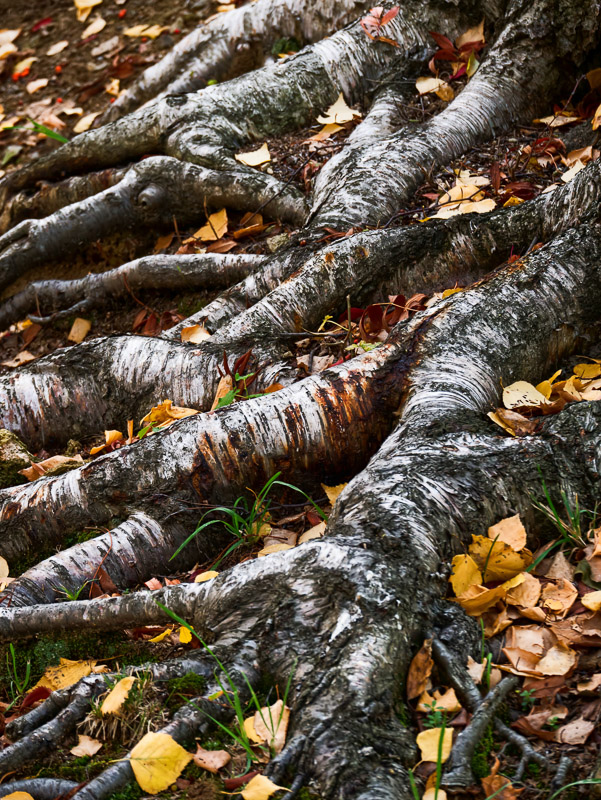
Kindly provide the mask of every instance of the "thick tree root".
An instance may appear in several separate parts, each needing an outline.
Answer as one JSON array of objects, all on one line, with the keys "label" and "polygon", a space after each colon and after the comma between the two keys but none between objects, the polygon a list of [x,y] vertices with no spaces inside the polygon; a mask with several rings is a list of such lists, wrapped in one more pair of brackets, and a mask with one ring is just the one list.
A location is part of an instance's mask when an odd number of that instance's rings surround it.
[{"label": "thick tree root", "polygon": [[37,800],[53,800],[62,795],[67,795],[77,788],[78,784],[72,781],[46,778],[35,778],[3,783],[0,787],[0,799],[15,792],[25,792],[29,794]]}]

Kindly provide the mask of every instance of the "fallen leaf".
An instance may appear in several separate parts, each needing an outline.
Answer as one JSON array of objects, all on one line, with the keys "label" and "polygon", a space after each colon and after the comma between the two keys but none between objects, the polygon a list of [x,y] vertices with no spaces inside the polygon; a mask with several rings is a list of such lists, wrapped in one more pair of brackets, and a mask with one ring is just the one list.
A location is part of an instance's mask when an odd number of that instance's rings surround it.
[{"label": "fallen leaf", "polygon": [[193,238],[202,241],[215,241],[222,238],[227,233],[228,225],[227,209],[223,208],[221,210],[212,214],[208,218],[207,223],[193,234]]},{"label": "fallen leaf", "polygon": [[596,692],[601,686],[601,673],[595,673],[589,680],[585,682],[581,682],[577,684],[577,690],[580,692],[590,691],[591,692]]},{"label": "fallen leaf", "polygon": [[2,366],[13,368],[21,366],[24,364],[28,363],[36,358],[33,354],[26,350],[23,350],[16,355],[13,359],[1,362]]},{"label": "fallen leaf", "polygon": [[165,733],[148,732],[133,749],[129,755],[129,760],[137,782],[142,790],[150,794],[156,794],[167,789],[179,776],[188,763],[193,759],[193,755],[189,753],[170,736]]},{"label": "fallen leaf", "polygon": [[85,39],[100,32],[104,29],[106,25],[106,21],[101,17],[96,17],[84,30],[81,35],[81,39]]},{"label": "fallen leaf", "polygon": [[197,344],[202,342],[211,337],[211,333],[203,326],[198,324],[191,326],[185,327],[181,329],[181,341]]},{"label": "fallen leaf", "polygon": [[0,46],[8,43],[13,43],[20,34],[22,29],[0,29]]},{"label": "fallen leaf", "polygon": [[259,774],[252,778],[241,792],[241,796],[246,800],[267,800],[273,794],[279,790],[287,791],[286,787],[279,786],[274,783],[264,775]]},{"label": "fallen leaf", "polygon": [[468,654],[467,669],[468,673],[472,679],[476,684],[480,684],[482,680],[488,661],[485,659],[480,662],[477,662]]},{"label": "fallen leaf", "polygon": [[111,714],[116,714],[121,708],[127,698],[132,687],[136,680],[136,676],[130,676],[121,679],[110,691],[100,706],[100,711],[102,715]]},{"label": "fallen leaf", "polygon": [[192,640],[192,632],[185,626],[180,626],[178,633],[180,643],[185,644],[189,644]]},{"label": "fallen leaf", "polygon": [[156,578],[152,578],[145,582],[144,583],[145,586],[152,591],[162,589],[163,587],[162,583]]},{"label": "fallen leaf", "polygon": [[219,405],[220,400],[233,390],[233,381],[230,375],[227,374],[222,376],[218,384],[211,408],[211,411],[215,410]]},{"label": "fallen leaf", "polygon": [[568,723],[555,731],[555,741],[572,745],[584,744],[590,735],[595,729],[596,726],[594,721],[585,720],[581,717]]},{"label": "fallen leaf", "polygon": [[454,600],[471,616],[479,616],[486,612],[500,600],[504,598],[508,590],[522,582],[523,578],[523,573],[521,573],[492,589],[487,589],[486,587],[473,585],[465,592]]},{"label": "fallen leaf", "polygon": [[235,159],[241,163],[248,166],[255,167],[269,162],[271,158],[267,144],[265,142],[260,148],[254,151],[235,155]]},{"label": "fallen leaf", "polygon": [[351,121],[355,117],[362,117],[361,112],[351,109],[346,103],[343,95],[341,92],[338,98],[333,105],[329,107],[323,116],[317,117],[317,121],[324,125],[341,124]]},{"label": "fallen leaf", "polygon": [[30,69],[33,63],[39,59],[34,56],[23,59],[16,64],[13,69],[13,74],[18,74],[22,73],[26,70]]},{"label": "fallen leaf", "polygon": [[18,51],[18,48],[13,44],[9,42],[0,45],[0,61],[5,59],[9,56]]},{"label": "fallen leaf", "polygon": [[102,748],[103,743],[86,735],[78,735],[78,744],[71,749],[70,753],[78,757],[88,756],[92,756]]},{"label": "fallen leaf", "polygon": [[83,458],[78,453],[76,456],[70,457],[61,455],[53,456],[40,462],[32,463],[30,467],[20,470],[19,473],[24,475],[29,481],[33,481],[47,474],[57,475],[67,471],[81,467],[84,463]]},{"label": "fallen leaf", "polygon": [[449,728],[444,728],[444,735],[442,728],[430,728],[419,733],[416,738],[417,745],[420,749],[422,761],[438,762],[439,743],[442,735],[442,749],[440,763],[444,763],[450,755],[453,741],[453,731]]},{"label": "fallen leaf", "polygon": [[564,579],[570,581],[572,581],[574,577],[574,567],[569,563],[564,554],[561,550],[553,557],[550,565],[545,574],[546,577],[556,579]]},{"label": "fallen leaf", "polygon": [[441,100],[449,101],[454,98],[454,92],[451,86],[445,81],[439,78],[431,77],[419,77],[416,82],[416,87],[420,95],[435,93]]},{"label": "fallen leaf", "polygon": [[80,343],[84,339],[91,329],[91,321],[81,318],[76,318],[67,337],[68,341],[71,341],[75,343]]},{"label": "fallen leaf", "polygon": [[525,549],[518,553],[511,546],[500,540],[492,541],[488,537],[472,535],[472,544],[468,547],[469,555],[473,558],[483,575],[484,582],[493,581],[507,581],[522,572],[532,561],[532,554]]},{"label": "fallen leaf", "polygon": [[407,682],[406,687],[407,695],[407,699],[411,700],[422,695],[426,688],[434,665],[431,653],[432,651],[432,639],[425,639],[421,648],[412,659],[407,676]]},{"label": "fallen leaf", "polygon": [[525,547],[527,540],[527,534],[519,514],[517,514],[511,517],[505,518],[488,529],[488,537],[503,542],[508,545],[514,550],[518,552]]},{"label": "fallen leaf", "polygon": [[54,691],[70,687],[76,683],[82,678],[92,673],[92,668],[97,664],[96,660],[75,661],[63,658],[60,658],[59,665],[47,668],[41,679],[36,683],[34,688],[42,686]]},{"label": "fallen leaf", "polygon": [[461,47],[467,44],[480,44],[485,42],[484,31],[484,19],[480,23],[480,24],[469,29],[458,37],[456,38],[455,43],[457,49],[461,49]]},{"label": "fallen leaf", "polygon": [[495,763],[491,771],[490,775],[481,779],[483,789],[487,797],[495,797],[495,800],[516,800],[519,795],[523,790],[522,788],[514,788],[509,779],[503,776],[497,775],[500,765],[500,760],[495,757]]},{"label": "fallen leaf", "polygon": [[306,531],[300,536],[298,540],[298,544],[302,544],[311,540],[323,537],[326,529],[326,525],[325,521],[323,521],[312,527]]},{"label": "fallen leaf", "polygon": [[34,800],[33,796],[27,792],[21,791],[17,791],[3,796],[2,800]]},{"label": "fallen leaf", "polygon": [[541,595],[542,588],[539,579],[534,576],[530,573],[525,572],[522,583],[508,591],[505,598],[506,602],[510,605],[518,606],[521,609],[527,609],[535,607]]},{"label": "fallen leaf", "polygon": [[61,40],[50,47],[46,54],[48,56],[53,56],[58,54],[64,50],[69,44],[69,40]]},{"label": "fallen leaf", "polygon": [[166,637],[173,633],[173,628],[166,628],[163,632],[152,638],[147,641],[154,643],[159,643],[163,641]]},{"label": "fallen leaf", "polygon": [[93,447],[90,450],[90,455],[94,455],[100,452],[112,444],[116,442],[121,440],[125,441],[124,437],[121,431],[115,430],[104,430],[105,444]]},{"label": "fallen leaf", "polygon": [[96,118],[101,112],[93,112],[82,117],[76,124],[73,129],[73,132],[77,134],[85,132],[89,129]]},{"label": "fallen leaf", "polygon": [[266,744],[277,753],[280,753],[284,747],[289,719],[290,714],[290,710],[281,699],[270,706],[263,707],[254,714],[253,721],[254,731],[260,742]]},{"label": "fallen leaf", "polygon": [[198,744],[197,750],[193,757],[193,761],[197,766],[214,774],[217,774],[219,770],[229,763],[231,756],[226,750],[206,750]]},{"label": "fallen leaf", "polygon": [[167,248],[172,243],[174,236],[173,232],[158,238],[153,249],[153,253],[157,253]]},{"label": "fallen leaf", "polygon": [[586,166],[582,161],[578,160],[571,168],[561,175],[561,180],[565,183],[570,182],[575,176],[581,170]]},{"label": "fallen leaf", "polygon": [[47,78],[39,78],[41,79],[33,80],[26,84],[26,91],[30,94],[32,94],[43,88],[47,86],[49,82]]},{"label": "fallen leaf", "polygon": [[290,549],[293,547],[290,545],[279,543],[281,544],[274,544],[264,548],[257,553],[257,557],[262,557],[278,552]]},{"label": "fallen leaf", "polygon": [[165,400],[153,408],[140,422],[141,427],[153,424],[160,428],[166,427],[172,424],[174,421],[183,419],[198,414],[198,410],[173,405],[171,400]]},{"label": "fallen leaf", "polygon": [[331,505],[333,507],[343,490],[347,485],[347,483],[343,483],[332,487],[327,486],[322,483],[321,485],[326,494],[327,498]]},{"label": "fallen leaf", "polygon": [[548,404],[548,402],[544,395],[540,392],[531,384],[525,381],[518,381],[503,389],[503,404],[508,409],[527,406],[542,406]]},{"label": "fallen leaf", "polygon": [[594,591],[583,595],[580,599],[580,601],[584,607],[590,610],[595,612],[601,610],[601,591]]},{"label": "fallen leaf", "polygon": [[329,138],[334,134],[344,129],[341,125],[334,123],[330,123],[325,125],[324,125],[322,129],[317,133],[307,139],[304,143],[312,141],[317,141],[317,142],[325,140]]},{"label": "fallen leaf", "polygon": [[214,578],[219,574],[217,571],[211,570],[213,571],[206,571],[199,574],[194,578],[194,582],[197,583],[205,582]]},{"label": "fallen leaf", "polygon": [[77,12],[77,19],[81,22],[85,22],[91,11],[93,7],[102,3],[102,0],[74,0],[74,4],[76,8]]},{"label": "fallen leaf", "polygon": [[542,590],[541,601],[540,605],[557,618],[561,618],[565,617],[579,595],[575,586],[569,580],[561,579],[547,583]]},{"label": "fallen leaf", "polygon": [[452,574],[449,580],[456,596],[462,595],[471,585],[480,585],[482,582],[482,575],[476,563],[471,556],[464,554],[456,555],[452,560]]},{"label": "fallen leaf", "polygon": [[568,674],[575,666],[578,660],[578,656],[576,652],[561,642],[552,646],[538,663],[537,667],[537,671],[544,676],[563,676]]}]

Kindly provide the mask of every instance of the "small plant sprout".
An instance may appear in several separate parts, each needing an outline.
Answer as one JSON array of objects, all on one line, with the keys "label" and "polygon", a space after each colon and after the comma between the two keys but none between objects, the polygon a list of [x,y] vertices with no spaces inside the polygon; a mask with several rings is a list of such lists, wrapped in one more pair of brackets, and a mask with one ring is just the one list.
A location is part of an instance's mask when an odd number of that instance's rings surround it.
[{"label": "small plant sprout", "polygon": [[9,692],[11,698],[11,702],[5,711],[10,710],[20,699],[25,693],[30,682],[31,674],[31,664],[30,660],[27,661],[23,675],[19,675],[19,669],[17,663],[17,657],[16,650],[13,644],[9,642],[9,650],[6,656],[7,669],[10,681]]},{"label": "small plant sprout", "polygon": [[[222,525],[235,540],[231,544],[213,565],[213,569],[229,555],[237,549],[243,546],[254,546],[261,538],[264,525],[271,519],[270,510],[271,501],[269,495],[275,487],[282,487],[290,489],[300,494],[309,502],[324,521],[328,518],[319,506],[300,488],[279,480],[280,472],[277,472],[269,479],[258,493],[252,492],[254,499],[250,504],[246,497],[241,496],[236,499],[232,507],[221,506],[210,509],[201,518],[198,526],[173,554],[172,559],[200,532],[213,525]],[[215,514],[220,514],[223,518],[206,518]]]}]

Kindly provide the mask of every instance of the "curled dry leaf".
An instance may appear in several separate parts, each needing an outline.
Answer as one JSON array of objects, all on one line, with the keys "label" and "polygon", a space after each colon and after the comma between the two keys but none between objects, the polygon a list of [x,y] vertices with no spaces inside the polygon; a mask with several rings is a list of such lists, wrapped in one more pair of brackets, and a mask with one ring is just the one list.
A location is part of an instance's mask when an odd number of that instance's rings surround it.
[{"label": "curled dry leaf", "polygon": [[87,756],[92,756],[96,753],[103,747],[103,743],[86,735],[78,735],[78,744],[72,748],[71,747],[70,753],[78,757]]},{"label": "curled dry leaf", "polygon": [[95,446],[90,449],[90,455],[94,455],[102,451],[109,446],[115,444],[116,442],[123,441],[125,444],[125,439],[121,431],[115,430],[105,430],[104,433],[105,438],[105,442],[103,445]]},{"label": "curled dry leaf", "polygon": [[197,344],[202,342],[211,337],[210,332],[203,326],[199,324],[182,328],[181,333],[181,341]]},{"label": "curled dry leaf", "polygon": [[19,471],[19,473],[25,476],[29,481],[33,481],[45,475],[55,475],[81,467],[84,463],[83,458],[78,453],[75,457],[70,457],[59,455],[51,457],[40,462],[34,463],[29,467]]},{"label": "curled dry leaf", "polygon": [[420,95],[435,93],[441,100],[449,101],[454,98],[454,92],[451,86],[445,81],[439,78],[431,77],[419,77],[416,82],[416,87]]},{"label": "curled dry leaf", "polygon": [[174,406],[171,400],[164,400],[162,403],[152,408],[150,412],[141,420],[140,425],[145,426],[151,424],[160,428],[164,428],[177,421],[199,413],[197,410],[184,407]]},{"label": "curled dry leaf", "polygon": [[152,794],[156,794],[167,789],[179,776],[188,763],[192,760],[193,756],[189,753],[170,736],[165,733],[148,732],[132,750],[129,756],[131,766],[138,784],[143,791]]},{"label": "curled dry leaf", "polygon": [[500,760],[497,758],[489,776],[482,778],[482,786],[487,797],[493,796],[498,800],[516,800],[523,789],[513,787],[509,779],[498,774],[500,766]]},{"label": "curled dry leaf", "polygon": [[431,653],[432,651],[432,639],[426,639],[421,647],[412,660],[407,677],[407,699],[411,700],[422,695],[426,688],[434,665]]},{"label": "curled dry leaf", "polygon": [[542,590],[541,603],[541,607],[557,618],[564,618],[578,597],[578,592],[575,586],[571,582],[564,579],[556,580],[546,584]]}]

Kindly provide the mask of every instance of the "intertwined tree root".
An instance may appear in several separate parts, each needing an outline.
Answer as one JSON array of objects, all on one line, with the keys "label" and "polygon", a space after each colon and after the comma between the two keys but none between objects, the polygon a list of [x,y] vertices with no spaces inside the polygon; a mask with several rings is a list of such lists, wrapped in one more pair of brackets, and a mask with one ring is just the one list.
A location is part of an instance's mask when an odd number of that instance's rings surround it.
[{"label": "intertwined tree root", "polygon": [[[514,208],[394,230],[367,230],[324,245],[324,228],[378,227],[406,202],[432,165],[442,165],[533,112],[533,95],[542,108],[560,78],[570,79],[599,38],[597,4],[558,0],[453,3],[407,2],[385,31],[400,46],[369,40],[356,22],[276,65],[269,65],[194,95],[167,95],[133,113],[83,135],[3,180],[5,234],[0,240],[0,282],[6,287],[38,264],[74,251],[114,228],[194,220],[203,204],[264,211],[303,226],[287,247],[263,261],[245,256],[147,257],[99,276],[32,283],[0,306],[2,326],[30,313],[43,318],[101,304],[127,286],[229,286],[186,325],[202,321],[213,335],[199,346],[180,341],[181,325],[156,338],[119,336],[83,343],[0,379],[0,422],[36,449],[121,424],[165,397],[203,411],[131,446],[108,453],[72,472],[0,491],[0,553],[10,561],[47,548],[86,526],[113,529],[37,564],[1,594],[0,636],[5,642],[45,632],[119,629],[166,621],[157,599],[189,622],[231,671],[243,692],[266,675],[282,686],[293,672],[289,742],[268,769],[275,781],[313,782],[325,800],[393,800],[411,798],[407,770],[417,760],[411,732],[399,723],[404,677],[416,646],[433,634],[439,661],[473,716],[446,776],[451,787],[470,784],[469,750],[511,681],[483,701],[462,670],[467,652],[478,645],[478,630],[461,612],[444,606],[449,559],[470,541],[472,533],[518,511],[530,519],[530,497],[540,487],[540,469],[549,488],[578,494],[583,505],[600,499],[601,402],[575,404],[544,420],[538,435],[511,439],[489,422],[485,413],[498,404],[502,381],[539,380],[571,354],[597,341],[601,284],[601,168],[593,162],[566,186]],[[307,487],[324,475],[334,480],[356,473],[337,502],[323,539],[224,571],[209,583],[57,605],[57,589],[73,592],[103,569],[119,589],[138,584],[162,569],[196,522],[198,503],[226,502],[249,486],[258,488],[277,471]],[[299,382],[289,351],[291,340],[352,300],[357,305],[387,293],[448,287],[457,280],[470,285],[395,327],[384,346]],[[342,89],[348,101],[370,109],[341,152],[322,168],[309,205],[295,189],[233,160],[238,149],[305,124],[334,101]],[[428,29],[455,35],[485,15],[493,44],[474,78],[446,109],[425,126],[401,127],[396,101],[425,59]],[[71,731],[106,684],[93,675],[13,723],[8,735],[19,740],[0,754],[0,770],[13,770]],[[210,413],[224,351],[230,360],[252,348],[263,388],[278,380],[284,389]],[[126,96],[114,115],[168,90],[188,44]],[[124,760],[78,791],[75,797],[102,800],[132,779],[131,766]],[[194,670],[210,681],[200,709],[211,693],[214,662],[200,650],[180,662],[151,667],[157,681]],[[189,40],[190,52],[218,68],[216,27],[229,25],[224,17]],[[186,705],[165,730],[185,742],[207,723],[202,711]],[[179,568],[218,555],[222,540],[204,533],[172,563]],[[303,42],[334,29],[358,5],[331,2]],[[292,20],[299,4],[260,0],[233,13],[230,21],[282,7]],[[526,741],[496,721],[497,730],[522,748],[523,763],[535,756]],[[247,35],[232,22],[223,47],[236,48]],[[42,189],[39,201],[27,192],[41,180],[60,181]],[[35,798],[50,796],[49,784],[28,784]],[[545,245],[507,265],[510,253],[525,253],[535,241]],[[123,163],[151,152],[155,155],[124,170]]]}]

